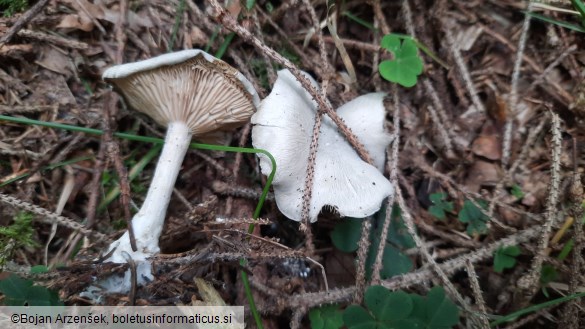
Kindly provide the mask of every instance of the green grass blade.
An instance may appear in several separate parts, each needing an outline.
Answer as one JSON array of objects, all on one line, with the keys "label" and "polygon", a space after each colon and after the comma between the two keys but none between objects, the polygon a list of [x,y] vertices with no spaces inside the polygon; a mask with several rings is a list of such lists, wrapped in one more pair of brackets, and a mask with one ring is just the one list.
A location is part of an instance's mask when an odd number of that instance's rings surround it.
[{"label": "green grass blade", "polygon": [[[60,163],[51,164],[41,168],[41,171],[50,170],[71,164],[72,164],[86,160],[92,159],[95,157],[91,156],[83,156],[81,157],[77,157],[66,161],[58,162]],[[20,175],[19,175],[5,182],[0,184],[0,187],[3,187],[12,183],[20,180],[30,176],[32,174],[30,173],[25,173]]]},{"label": "green grass blade", "polygon": [[378,30],[374,27],[374,25],[359,17],[355,15],[349,11],[343,11],[342,14],[342,16],[348,17],[349,19],[354,21],[359,24],[373,31],[374,31]]},{"label": "green grass blade", "polygon": [[550,18],[546,16],[532,12],[525,12],[525,14],[529,15],[534,18],[542,21],[560,26],[569,29],[573,30],[578,32],[585,33],[585,28],[579,25],[572,24],[564,21],[560,21],[555,19]]},{"label": "green grass blade", "polygon": [[[157,145],[153,148],[133,166],[130,170],[128,174],[128,179],[131,183],[144,169],[152,160],[153,158],[157,156],[162,148],[162,145]],[[98,207],[98,211],[102,210],[110,204],[120,193],[120,187],[121,186],[117,185],[109,191]]]},{"label": "green grass blade", "polygon": [[214,56],[220,59],[223,57],[229,46],[234,38],[236,34],[233,32],[229,34],[228,34],[224,40],[224,41]]},{"label": "green grass blade", "polygon": [[521,316],[527,314],[533,313],[548,307],[552,306],[568,301],[578,298],[585,297],[585,292],[581,292],[583,293],[579,293],[563,297],[552,300],[525,308],[502,317],[490,323],[490,327],[494,327],[509,321],[512,321]]},{"label": "green grass blade", "polygon": [[585,4],[580,0],[571,0],[571,2],[574,8],[578,11],[581,16],[582,19],[585,19]]},{"label": "green grass blade", "polygon": [[252,10],[256,2],[255,0],[247,0],[246,3],[246,9],[248,10]]},{"label": "green grass blade", "polygon": [[177,9],[176,16],[171,35],[171,39],[168,46],[167,52],[172,52],[173,50],[176,39],[178,33],[179,27],[181,24],[183,16],[185,9],[185,4],[186,0],[179,0],[178,8]]}]

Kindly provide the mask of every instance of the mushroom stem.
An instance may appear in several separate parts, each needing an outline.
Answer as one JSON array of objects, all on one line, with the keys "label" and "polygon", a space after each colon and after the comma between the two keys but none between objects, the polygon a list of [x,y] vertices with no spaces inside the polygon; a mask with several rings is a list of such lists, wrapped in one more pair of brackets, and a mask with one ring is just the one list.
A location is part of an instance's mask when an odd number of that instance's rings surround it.
[{"label": "mushroom stem", "polygon": [[164,145],[148,192],[143,204],[139,211],[132,219],[132,225],[138,250],[134,252],[131,247],[128,232],[111,244],[108,250],[116,249],[108,260],[117,263],[127,262],[121,253],[126,252],[131,255],[134,260],[144,260],[151,255],[159,252],[159,238],[161,234],[168,206],[176,180],[191,139],[191,133],[189,127],[184,123],[179,121],[169,122]]}]

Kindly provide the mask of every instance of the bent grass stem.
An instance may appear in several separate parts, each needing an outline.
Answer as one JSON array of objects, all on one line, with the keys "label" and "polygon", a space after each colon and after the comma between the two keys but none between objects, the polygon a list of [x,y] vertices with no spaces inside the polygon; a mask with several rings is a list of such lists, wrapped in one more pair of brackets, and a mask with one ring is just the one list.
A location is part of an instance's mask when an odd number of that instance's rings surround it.
[{"label": "bent grass stem", "polygon": [[[263,190],[253,215],[256,220],[259,216],[275,174],[276,170],[276,162],[274,158],[268,151],[261,149],[236,147],[217,145],[213,145],[197,143],[190,143],[188,148],[211,150],[230,152],[253,153],[255,154],[260,153],[265,155],[270,159],[272,166],[272,170],[270,174],[267,178],[266,184]],[[31,119],[0,115],[0,120],[29,125],[35,125],[58,129],[85,133],[100,136],[104,134],[102,130],[91,128],[82,127],[53,122],[49,122]],[[263,327],[259,313],[256,308],[254,300],[252,295],[248,278],[245,272],[241,271],[246,295],[255,321],[259,328]],[[164,140],[159,138],[149,137],[125,133],[116,132],[112,135],[122,139],[157,144],[164,144]],[[250,234],[254,228],[254,224],[250,224],[249,230]],[[246,265],[246,260],[241,258],[240,263]]]}]

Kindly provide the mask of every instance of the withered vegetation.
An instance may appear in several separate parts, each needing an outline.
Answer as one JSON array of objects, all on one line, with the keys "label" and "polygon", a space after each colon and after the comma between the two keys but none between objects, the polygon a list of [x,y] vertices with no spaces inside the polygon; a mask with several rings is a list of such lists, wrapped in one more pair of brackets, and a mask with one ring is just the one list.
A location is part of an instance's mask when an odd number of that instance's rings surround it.
[{"label": "withered vegetation", "polygon": [[[128,108],[100,77],[108,66],[145,59],[173,50],[207,47],[212,54],[227,46],[223,59],[242,72],[265,98],[280,68],[300,69],[311,73],[325,90],[315,97],[325,115],[364,92],[387,91],[387,130],[394,135],[385,172],[398,192],[387,204],[396,204],[417,247],[404,251],[415,264],[411,272],[387,278],[380,277],[381,257],[374,263],[371,281],[366,280],[365,267],[371,221],[365,221],[358,251],[350,255],[334,248],[329,235],[339,220],[333,211],[325,211],[314,225],[298,224],[282,217],[270,195],[258,222],[251,219],[264,182],[254,155],[189,150],[173,196],[161,242],[162,254],[154,259],[155,280],[132,295],[109,295],[106,304],[167,305],[192,305],[202,298],[194,279],[202,278],[213,284],[228,305],[247,305],[239,270],[248,272],[254,297],[267,327],[309,327],[306,311],[326,303],[360,303],[365,287],[371,284],[423,293],[436,284],[443,286],[462,311],[461,329],[470,323],[488,324],[484,313],[503,315],[553,298],[581,291],[585,287],[582,227],[583,211],[582,177],[585,166],[585,104],[583,34],[525,16],[529,10],[557,19],[579,23],[576,17],[550,8],[571,8],[571,1],[545,1],[550,5],[509,0],[467,1],[449,0],[339,1],[328,11],[337,28],[337,36],[327,29],[327,1],[258,1],[251,11],[235,0],[225,10],[216,1],[32,0],[27,11],[0,19],[0,114],[105,130],[103,137],[0,120],[0,185],[0,225],[10,225],[16,213],[23,210],[36,214],[34,225],[37,246],[16,250],[3,270],[18,273],[59,291],[63,301],[72,306],[92,303],[78,294],[97,278],[125,270],[129,265],[100,263],[100,251],[124,231],[124,222],[142,201],[154,167],[154,160],[130,182],[131,170],[150,150],[153,145],[114,138],[111,132],[122,131],[160,137],[164,129]],[[412,35],[448,64],[448,70],[424,54],[425,71],[414,88],[397,87],[381,78],[376,66],[391,55],[378,46],[383,35],[392,32]],[[511,327],[549,328],[555,324],[578,329],[583,305],[579,300],[549,308],[512,322]],[[468,199],[488,217],[486,232],[471,234],[457,217]],[[518,245],[522,251],[515,266],[499,274],[493,270],[493,254],[500,246]],[[442,221],[430,214],[432,193],[441,193],[455,205]],[[250,124],[232,134],[230,145],[250,146]],[[543,295],[540,278],[543,266],[552,266],[558,274]],[[53,269],[45,275],[28,275],[30,266],[43,264]],[[105,206],[100,204],[118,183],[121,196]],[[557,257],[571,238],[575,244],[568,258]],[[368,157],[349,131],[343,131],[364,159]],[[81,157],[86,159],[52,169],[45,167]],[[351,82],[347,61],[352,61],[356,80]],[[257,223],[253,234],[247,233],[249,223]],[[238,265],[241,258],[249,260],[245,267]]]}]

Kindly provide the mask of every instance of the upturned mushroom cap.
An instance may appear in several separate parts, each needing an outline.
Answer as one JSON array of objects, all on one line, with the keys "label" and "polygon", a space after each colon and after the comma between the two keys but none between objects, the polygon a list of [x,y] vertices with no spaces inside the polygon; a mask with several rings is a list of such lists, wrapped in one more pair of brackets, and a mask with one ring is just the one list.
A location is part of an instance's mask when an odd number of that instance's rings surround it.
[{"label": "upturned mushroom cap", "polygon": [[[374,160],[375,167],[363,161],[342,135],[329,117],[324,117],[321,128],[316,160],[313,189],[309,212],[311,221],[315,221],[323,206],[329,206],[335,209],[340,215],[361,218],[371,215],[379,209],[383,200],[394,192],[392,185],[381,173],[385,162],[385,151],[392,138],[384,131],[385,110],[383,104],[384,93],[372,93],[357,98],[339,108],[337,112],[347,125],[364,145]],[[276,160],[277,168],[273,183],[275,197],[279,210],[287,217],[297,221],[301,219],[302,201],[309,154],[309,150],[317,105],[312,98],[288,70],[278,71],[278,78],[269,96],[263,100],[258,110],[251,118],[253,124],[252,137],[254,147],[268,150]],[[267,175],[271,172],[271,163],[267,157],[259,155],[262,172]],[[305,74],[316,87],[316,82]]]},{"label": "upturned mushroom cap", "polygon": [[158,123],[164,126],[173,121],[181,121],[186,123],[194,136],[201,136],[214,131],[234,128],[246,122],[254,112],[259,103],[259,97],[252,85],[241,73],[226,63],[201,50],[192,49],[162,55],[142,61],[115,66],[108,69],[103,73],[103,79],[113,85],[119,93],[123,95],[128,105],[134,109],[148,115]]}]

